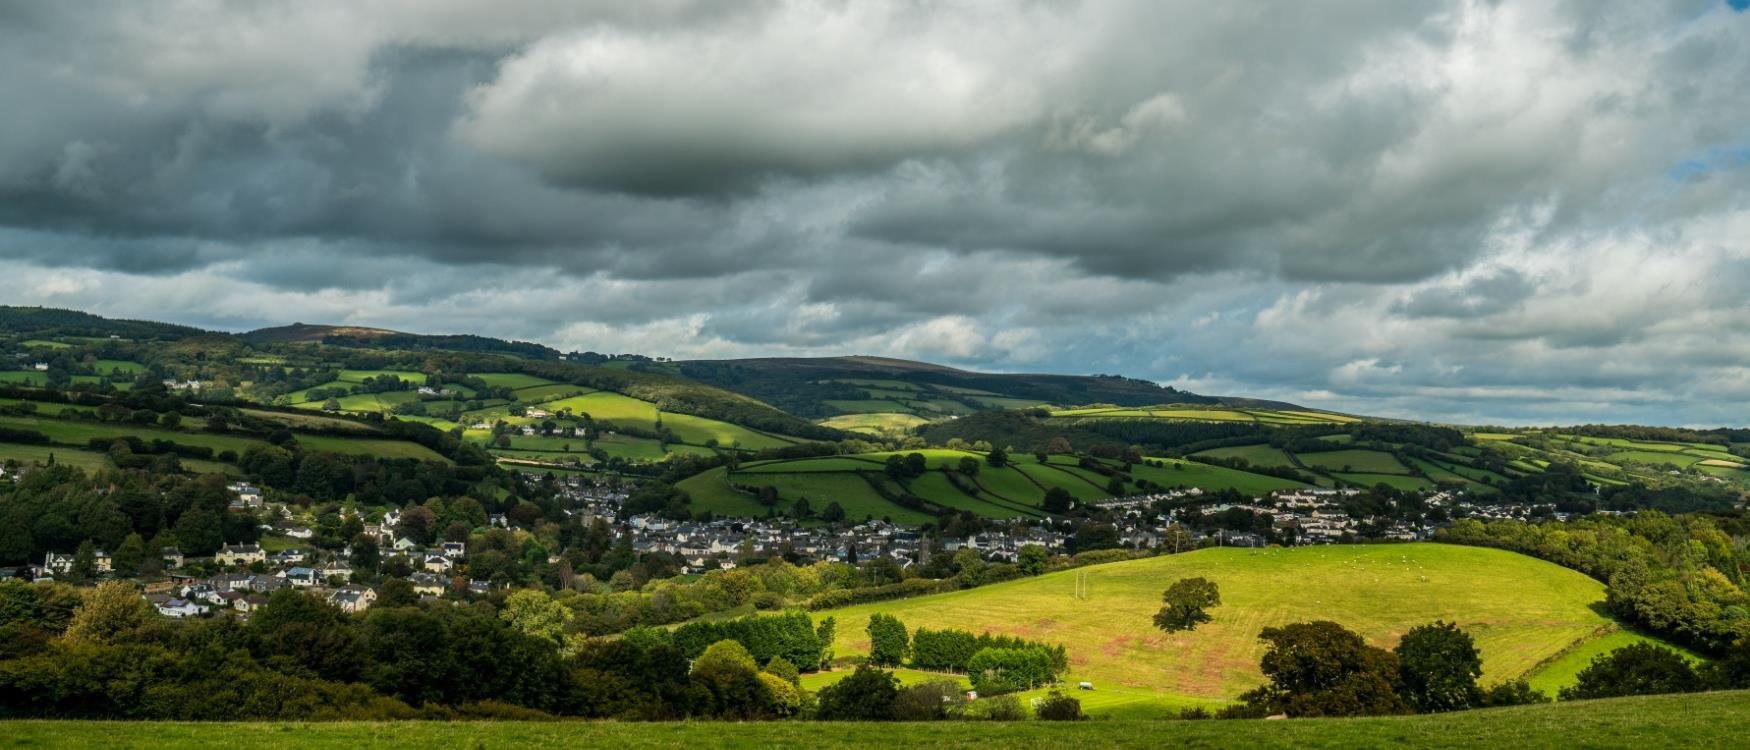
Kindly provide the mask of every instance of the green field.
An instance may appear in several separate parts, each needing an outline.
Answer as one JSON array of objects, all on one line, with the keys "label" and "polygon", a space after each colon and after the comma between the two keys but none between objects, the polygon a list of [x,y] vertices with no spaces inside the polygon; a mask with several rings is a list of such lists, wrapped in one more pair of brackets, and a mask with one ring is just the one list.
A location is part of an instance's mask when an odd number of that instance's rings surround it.
[{"label": "green field", "polygon": [[1226,459],[1231,458],[1244,459],[1254,466],[1292,468],[1296,465],[1293,461],[1283,450],[1267,445],[1248,445],[1244,446],[1217,448],[1199,452],[1195,455]]},{"label": "green field", "polygon": [[[665,748],[957,748],[1049,748],[1153,750],[1160,748],[1243,748],[1265,750],[1356,748],[1578,748],[1638,750],[1671,747],[1729,747],[1750,730],[1750,692],[1735,691],[1585,701],[1402,717],[1231,721],[953,722],[881,724],[818,722],[737,723],[702,721],[668,723],[594,722],[205,722],[0,721],[0,740],[8,747],[57,749],[102,747],[117,750],[237,750],[241,748],[332,750],[374,750],[378,748],[494,748],[612,747],[621,750]],[[1078,693],[1085,703],[1094,696]]]},{"label": "green field", "polygon": [[449,459],[442,456],[420,444],[409,441],[382,439],[341,437],[326,435],[298,434],[296,438],[299,444],[310,450],[369,455],[381,458],[408,458],[449,463]]},{"label": "green field", "polygon": [[46,463],[51,455],[57,464],[72,466],[90,471],[114,468],[106,454],[60,446],[26,445],[22,444],[0,443],[0,463],[10,460],[16,460],[21,464]]},{"label": "green field", "polygon": [[845,415],[832,418],[819,422],[824,426],[842,430],[875,434],[907,431],[915,426],[928,423],[927,419],[908,413],[886,412]]},{"label": "green field", "polygon": [[376,378],[386,375],[390,375],[402,380],[410,382],[416,386],[425,384],[427,379],[425,373],[403,370],[341,370],[338,374],[336,379],[343,382],[356,383],[361,383],[367,379]]},{"label": "green field", "polygon": [[[1383,647],[1390,647],[1406,629],[1438,619],[1456,622],[1473,634],[1484,659],[1484,683],[1517,677],[1611,622],[1592,608],[1603,599],[1603,584],[1553,564],[1501,550],[1431,544],[1254,549],[1215,549],[1101,565],[946,594],[858,606],[815,614],[839,618],[835,652],[841,656],[867,653],[867,637],[861,626],[874,611],[897,615],[908,627],[955,628],[1003,633],[1066,644],[1071,659],[1068,681],[1092,680],[1098,690],[1130,690],[1140,698],[1125,710],[1131,716],[1152,706],[1162,711],[1193,703],[1222,703],[1263,682],[1257,664],[1264,650],[1256,638],[1262,627],[1315,619],[1333,619]],[[1221,587],[1222,606],[1210,611],[1215,620],[1189,633],[1164,634],[1149,622],[1164,589],[1175,579],[1193,575],[1209,577]],[[1088,598],[1078,600],[1073,594],[1077,575],[1087,575]]]},{"label": "green field", "polygon": [[0,383],[22,384],[40,386],[46,384],[48,373],[33,370],[25,371],[0,371]]},{"label": "green field", "polygon": [[127,375],[137,375],[145,370],[144,365],[136,362],[120,360],[98,359],[93,366],[99,375],[108,375],[118,372]]},{"label": "green field", "polygon": [[1399,490],[1418,490],[1431,488],[1433,483],[1420,477],[1396,474],[1348,473],[1335,473],[1331,475],[1352,484],[1364,487],[1372,487],[1379,484],[1384,484]]},{"label": "green field", "polygon": [[[747,475],[737,472],[735,483],[753,486],[774,486],[780,494],[779,510],[788,510],[798,498],[807,497],[816,513],[832,502],[838,502],[850,519],[861,520],[866,517],[889,518],[900,523],[919,524],[934,520],[932,516],[893,504],[880,496],[860,476],[850,472]],[[684,480],[677,486],[691,495],[693,511],[709,511],[725,516],[753,517],[766,515],[768,509],[752,497],[734,490],[725,483],[723,468],[717,468]]]},{"label": "green field", "polygon": [[1311,453],[1297,453],[1297,457],[1306,465],[1328,471],[1341,471],[1383,474],[1408,474],[1409,470],[1391,454],[1379,451],[1356,449],[1346,449]]},{"label": "green field", "polygon": [[[803,496],[818,511],[822,494],[840,503],[852,517],[927,518],[882,498],[856,472],[871,472],[883,477],[884,462],[889,456],[924,455],[927,472],[923,476],[888,482],[896,492],[900,488],[938,505],[997,519],[1045,515],[1041,509],[1046,492],[1056,487],[1085,503],[1108,499],[1108,477],[1079,466],[1077,457],[1058,454],[1042,465],[1030,455],[1013,457],[1004,467],[991,467],[982,453],[945,449],[926,449],[746,463],[735,474],[737,485],[775,487],[779,492],[781,511]],[[1165,488],[1198,487],[1211,491],[1233,489],[1248,495],[1305,486],[1299,482],[1178,459],[1159,458],[1166,466],[1132,465],[1123,494],[1142,493],[1139,482],[1145,480]],[[767,509],[726,485],[722,468],[686,480],[680,485],[694,497],[694,508],[731,516],[764,515]],[[959,461],[969,458],[979,462],[979,472],[970,478],[958,474]],[[952,484],[942,469],[956,472],[966,490]],[[1106,460],[1104,464],[1118,469],[1119,463]],[[550,449],[557,446],[515,446]]]},{"label": "green field", "polygon": [[1587,639],[1537,669],[1528,679],[1532,687],[1553,697],[1564,687],[1574,684],[1580,671],[1589,666],[1594,658],[1633,644],[1645,642],[1673,649],[1683,654],[1692,662],[1699,662],[1701,658],[1685,649],[1632,631],[1617,629],[1610,630]]},{"label": "green field", "polygon": [[1157,468],[1139,464],[1132,467],[1132,475],[1140,479],[1146,479],[1166,487],[1198,487],[1208,491],[1216,491],[1230,488],[1247,495],[1255,496],[1278,490],[1305,487],[1305,483],[1281,478],[1230,469],[1181,459],[1163,458],[1151,458],[1166,463],[1166,468]]},{"label": "green field", "polygon": [[518,373],[471,373],[470,376],[478,378],[489,386],[498,387],[509,387],[513,389],[517,389],[556,384],[552,381],[529,375]]}]

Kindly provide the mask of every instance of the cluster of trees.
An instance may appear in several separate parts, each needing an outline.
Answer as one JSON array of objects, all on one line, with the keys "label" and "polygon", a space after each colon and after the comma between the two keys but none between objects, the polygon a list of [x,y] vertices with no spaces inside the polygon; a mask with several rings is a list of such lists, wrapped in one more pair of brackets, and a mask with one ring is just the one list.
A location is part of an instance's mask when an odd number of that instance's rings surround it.
[{"label": "cluster of trees", "polygon": [[[529,714],[582,714],[584,693],[552,644],[513,629],[490,605],[375,608],[363,617],[351,617],[300,591],[280,590],[246,624],[229,619],[174,621],[154,616],[134,589],[118,581],[77,593],[59,586],[0,582],[0,637],[7,645],[0,661],[0,715],[15,717],[170,719],[198,720],[241,719],[405,718],[454,715],[456,710],[492,712],[491,705],[510,704]],[[78,600],[69,613],[67,600]]]},{"label": "cluster of trees", "polygon": [[1061,644],[1043,644],[1009,636],[977,635],[961,630],[932,630],[920,628],[912,635],[900,620],[890,615],[877,613],[871,616],[867,628],[871,643],[869,663],[878,666],[898,666],[908,663],[918,669],[968,674],[976,691],[993,695],[1023,691],[1052,682],[1067,669],[1067,652]]},{"label": "cluster of trees", "polygon": [[1410,629],[1392,651],[1368,645],[1361,636],[1329,620],[1265,628],[1258,637],[1270,646],[1259,664],[1269,683],[1241,696],[1243,702],[1223,711],[1230,719],[1283,714],[1291,717],[1348,716],[1442,712],[1494,705],[1507,705],[1548,700],[1519,680],[1484,689],[1477,684],[1482,662],[1470,635],[1454,625],[1440,621]]},{"label": "cluster of trees", "polygon": [[1655,511],[1641,511],[1632,517],[1618,516],[1590,517],[1565,523],[1534,524],[1464,520],[1438,532],[1439,541],[1503,548],[1544,559],[1586,574],[1607,584],[1607,605],[1615,615],[1649,631],[1709,653],[1720,653],[1750,635],[1750,595],[1745,588],[1744,572],[1750,568],[1750,553],[1733,540],[1747,529],[1721,527],[1721,523],[1743,524],[1742,519],[1722,519],[1696,514],[1672,516]]},{"label": "cluster of trees", "polygon": [[226,512],[231,496],[219,476],[189,477],[134,471],[113,471],[94,475],[63,465],[35,468],[18,481],[0,489],[0,564],[16,564],[39,559],[47,552],[69,552],[86,542],[113,553],[131,540],[131,546],[153,551],[142,563],[156,560],[159,547],[180,546],[187,555],[210,554],[225,542],[248,542],[258,538],[258,519],[251,514]]}]

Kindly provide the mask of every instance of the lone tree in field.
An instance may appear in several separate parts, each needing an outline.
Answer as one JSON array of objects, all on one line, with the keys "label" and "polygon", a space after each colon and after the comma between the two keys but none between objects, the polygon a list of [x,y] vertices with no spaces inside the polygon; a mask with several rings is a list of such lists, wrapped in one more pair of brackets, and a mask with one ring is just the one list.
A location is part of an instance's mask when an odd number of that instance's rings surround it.
[{"label": "lone tree in field", "polygon": [[1156,626],[1168,632],[1194,629],[1197,625],[1212,620],[1204,609],[1220,605],[1219,589],[1215,583],[1201,577],[1179,579],[1163,593],[1164,605],[1153,619]]}]

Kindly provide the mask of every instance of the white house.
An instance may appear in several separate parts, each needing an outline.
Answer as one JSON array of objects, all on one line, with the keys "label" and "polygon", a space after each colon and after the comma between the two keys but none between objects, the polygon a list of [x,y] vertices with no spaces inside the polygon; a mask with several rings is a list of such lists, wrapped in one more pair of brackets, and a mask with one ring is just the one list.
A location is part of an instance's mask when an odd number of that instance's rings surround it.
[{"label": "white house", "polygon": [[200,615],[206,611],[206,606],[190,601],[181,599],[172,599],[157,606],[157,610],[163,615],[174,618],[182,618]]}]

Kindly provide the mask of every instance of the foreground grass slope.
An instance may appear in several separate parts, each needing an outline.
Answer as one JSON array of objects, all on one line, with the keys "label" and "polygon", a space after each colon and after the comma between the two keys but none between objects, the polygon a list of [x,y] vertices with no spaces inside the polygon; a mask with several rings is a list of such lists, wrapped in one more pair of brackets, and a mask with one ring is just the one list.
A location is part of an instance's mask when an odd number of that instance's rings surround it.
[{"label": "foreground grass slope", "polygon": [[[1389,649],[1408,628],[1439,619],[1457,623],[1473,635],[1484,659],[1484,683],[1519,677],[1611,623],[1593,607],[1603,600],[1603,585],[1583,575],[1547,562],[1500,550],[1433,544],[1252,549],[1215,549],[1101,565],[945,594],[864,605],[817,613],[838,618],[837,655],[867,654],[868,639],[863,627],[872,612],[898,616],[908,627],[953,628],[1001,633],[1066,644],[1070,657],[1069,683],[1089,679],[1099,692],[1125,693],[1128,705],[1110,707],[1121,715],[1146,715],[1147,703],[1170,709],[1182,705],[1228,701],[1264,681],[1257,665],[1264,650],[1257,638],[1261,628],[1308,620],[1331,619],[1365,636],[1372,643]],[[1163,590],[1176,579],[1200,575],[1218,583],[1223,604],[1211,611],[1214,620],[1192,632],[1165,634],[1151,624]],[[1087,598],[1075,597],[1077,576],[1086,576]]]},{"label": "foreground grass slope", "polygon": [[434,722],[236,723],[0,721],[0,747],[225,750],[244,748],[367,750],[375,748],[488,748],[611,747],[623,750],[678,747],[699,748],[959,748],[1026,747],[1049,748],[1339,748],[1372,747],[1453,748],[1623,748],[1732,746],[1750,730],[1750,692],[1731,692],[1610,699],[1407,717],[1273,721],[1098,721],[1075,724],[1045,722],[893,724],[776,722],[733,724],[710,722],[639,724],[604,722],[521,723],[509,722]]}]

